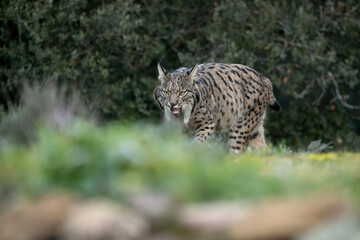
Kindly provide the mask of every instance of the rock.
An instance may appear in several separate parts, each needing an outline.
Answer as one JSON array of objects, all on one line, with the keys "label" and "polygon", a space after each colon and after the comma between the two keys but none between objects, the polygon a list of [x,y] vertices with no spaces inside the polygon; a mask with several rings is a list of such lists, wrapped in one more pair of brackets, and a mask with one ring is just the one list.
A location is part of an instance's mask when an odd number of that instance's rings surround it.
[{"label": "rock", "polygon": [[33,200],[17,207],[12,207],[1,215],[0,220],[0,240],[41,240],[50,239],[54,237],[58,231],[59,228],[69,209],[76,203],[76,199],[74,196],[63,194],[49,194]]},{"label": "rock", "polygon": [[322,198],[280,201],[272,201],[254,206],[247,216],[231,224],[228,230],[228,235],[230,239],[262,240],[279,239],[290,239],[315,227],[322,223],[339,217],[348,212],[349,206],[344,200],[334,197],[320,197]]},{"label": "rock", "polygon": [[303,234],[296,238],[296,240],[360,240],[360,218],[353,214],[344,214],[344,216],[322,223],[317,226],[309,231]]},{"label": "rock", "polygon": [[274,201],[263,202],[255,205],[246,205],[239,203],[219,203],[191,204],[184,207],[179,214],[177,218],[177,222],[182,229],[189,232],[193,239],[218,239],[241,240],[269,240],[290,239],[313,228],[326,221],[339,217],[348,212],[349,206],[345,201],[339,198],[331,197],[320,197],[322,198]]},{"label": "rock", "polygon": [[196,232],[196,235],[203,235],[207,236],[216,235],[224,235],[226,230],[230,224],[232,224],[248,216],[250,209],[243,204],[231,202],[215,202],[213,203],[208,203],[190,204],[183,207],[179,212],[177,221],[180,226],[185,230],[189,230],[191,232]]},{"label": "rock", "polygon": [[142,240],[184,240],[188,238],[180,238],[180,236],[177,236],[176,233],[169,233],[163,232],[161,233],[157,233],[148,235],[141,239]]},{"label": "rock", "polygon": [[138,239],[144,235],[149,229],[149,225],[141,215],[129,209],[126,209],[115,204],[104,200],[92,200],[79,204],[72,208],[64,221],[60,235],[62,240],[117,240]]},{"label": "rock", "polygon": [[314,198],[266,201],[255,204],[247,204],[236,202],[220,202],[179,205],[166,196],[150,192],[130,196],[128,202],[130,206],[122,206],[104,199],[88,200],[80,200],[74,196],[63,194],[50,194],[33,200],[6,211],[0,216],[0,240],[48,240],[52,239],[67,240],[180,240],[188,239],[207,240],[213,239],[232,240],[274,240],[299,239],[303,240],[327,239],[336,236],[343,236],[343,239],[358,239],[348,237],[360,236],[358,229],[360,221],[351,210],[347,201],[339,197],[320,197]]},{"label": "rock", "polygon": [[129,195],[128,200],[129,204],[138,211],[145,215],[146,217],[150,218],[151,221],[155,221],[167,218],[174,214],[178,207],[174,200],[168,196],[164,194],[158,192],[150,191],[143,191],[145,192],[134,193]]}]

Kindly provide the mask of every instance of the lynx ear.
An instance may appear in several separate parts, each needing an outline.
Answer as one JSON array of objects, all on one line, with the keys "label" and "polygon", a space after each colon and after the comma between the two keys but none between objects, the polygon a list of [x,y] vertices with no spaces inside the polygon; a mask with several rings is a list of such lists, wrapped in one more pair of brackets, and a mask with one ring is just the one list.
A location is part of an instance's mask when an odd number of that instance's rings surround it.
[{"label": "lynx ear", "polygon": [[158,74],[159,72],[158,78],[162,84],[165,80],[166,82],[169,78],[168,77],[168,73],[166,69],[161,65],[161,61],[162,61],[164,57],[163,55],[158,63],[157,67],[158,69]]},{"label": "lynx ear", "polygon": [[195,59],[195,64],[189,72],[188,70],[188,73],[189,79],[192,85],[195,83],[195,78],[197,71],[198,65],[196,61],[196,56]]}]

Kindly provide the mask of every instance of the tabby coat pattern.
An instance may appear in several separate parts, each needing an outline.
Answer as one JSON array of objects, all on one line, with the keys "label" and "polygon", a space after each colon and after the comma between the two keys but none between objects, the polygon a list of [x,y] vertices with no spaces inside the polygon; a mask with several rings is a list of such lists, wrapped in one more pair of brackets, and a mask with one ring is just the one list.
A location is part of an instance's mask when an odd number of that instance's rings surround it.
[{"label": "tabby coat pattern", "polygon": [[154,96],[160,107],[164,109],[165,121],[181,121],[190,129],[195,131],[195,139],[199,141],[205,141],[213,134],[215,130],[228,133],[228,144],[231,151],[236,153],[248,147],[266,147],[263,123],[265,116],[265,112],[268,105],[273,109],[277,111],[281,108],[273,94],[271,81],[254,70],[246,66],[238,64],[207,63],[196,65],[192,68],[180,68],[171,73],[166,71],[159,62],[158,67],[160,85],[155,88],[154,92]]}]

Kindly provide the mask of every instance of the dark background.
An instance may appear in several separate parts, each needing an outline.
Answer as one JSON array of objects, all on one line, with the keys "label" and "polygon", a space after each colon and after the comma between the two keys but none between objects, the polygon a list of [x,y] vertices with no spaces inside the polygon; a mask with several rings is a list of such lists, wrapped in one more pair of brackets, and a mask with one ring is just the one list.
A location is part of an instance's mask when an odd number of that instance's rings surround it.
[{"label": "dark background", "polygon": [[79,90],[89,105],[101,113],[105,122],[112,120],[130,121],[147,120],[158,123],[162,116],[152,97],[152,92],[157,82],[157,61],[165,54],[163,65],[171,71],[181,66],[192,67],[195,54],[200,62],[217,62],[240,63],[252,67],[272,80],[277,98],[283,107],[283,112],[275,113],[269,110],[266,125],[268,137],[275,144],[284,144],[297,148],[305,148],[311,141],[320,140],[325,143],[331,142],[336,149],[359,150],[360,142],[360,59],[360,1],[241,1],[233,0],[215,1],[201,0],[197,1],[143,0],[97,1],[93,0],[49,1],[6,0],[1,2],[0,15],[1,20],[0,33],[0,81],[1,87],[0,116],[7,112],[9,106],[19,101],[20,89],[24,82],[51,81],[70,86]]}]

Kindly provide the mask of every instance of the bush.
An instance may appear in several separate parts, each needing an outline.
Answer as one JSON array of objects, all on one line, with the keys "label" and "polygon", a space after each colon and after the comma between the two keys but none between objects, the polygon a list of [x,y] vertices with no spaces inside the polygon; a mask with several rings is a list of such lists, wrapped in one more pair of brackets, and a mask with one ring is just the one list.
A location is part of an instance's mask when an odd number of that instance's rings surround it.
[{"label": "bush", "polygon": [[329,153],[325,154],[294,153],[283,149],[276,149],[260,152],[250,152],[237,156],[227,156],[227,150],[216,145],[192,145],[177,131],[170,131],[149,125],[110,125],[100,128],[83,121],[79,121],[66,130],[59,131],[46,127],[41,127],[36,141],[27,146],[15,144],[0,137],[0,200],[13,200],[20,197],[42,194],[51,191],[68,191],[91,197],[95,196],[121,198],[129,193],[140,191],[154,190],[162,192],[182,201],[237,200],[252,200],[278,196],[301,196],[309,193],[336,192],[341,195],[348,194],[360,204],[358,184],[358,177],[360,154]]},{"label": "bush", "polygon": [[41,85],[36,83],[31,86],[25,84],[21,92],[20,107],[13,107],[9,110],[8,114],[3,116],[0,126],[0,135],[9,140],[12,141],[25,144],[31,144],[36,138],[36,131],[39,126],[45,125],[54,129],[66,129],[70,127],[76,122],[78,118],[85,119],[89,122],[98,122],[95,113],[90,111],[84,104],[80,98],[79,94],[75,91],[71,91],[64,86],[60,87],[53,84],[48,82]]},{"label": "bush", "polygon": [[271,79],[275,87],[275,92],[285,111],[279,114],[269,114],[268,133],[275,142],[284,141],[288,144],[304,147],[313,140],[321,139],[325,142],[331,142],[338,148],[346,147],[352,149],[359,144],[359,80],[360,28],[358,22],[360,13],[358,1],[306,1],[302,2],[264,1],[197,1],[184,4],[180,1],[145,1],[141,0],[103,1],[88,0],[40,1],[6,0],[1,8],[1,19],[3,23],[0,33],[1,49],[1,64],[0,75],[2,96],[1,103],[7,111],[8,102],[17,102],[19,98],[19,87],[24,80],[33,81],[51,78],[55,81],[78,87],[89,102],[97,102],[97,107],[107,119],[159,119],[160,114],[152,98],[152,91],[156,83],[156,64],[161,55],[166,55],[164,64],[171,70],[181,66],[193,65],[194,54],[198,56],[199,62],[234,62],[249,65]]}]

